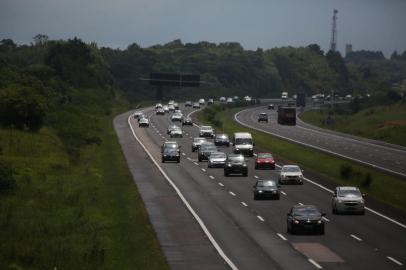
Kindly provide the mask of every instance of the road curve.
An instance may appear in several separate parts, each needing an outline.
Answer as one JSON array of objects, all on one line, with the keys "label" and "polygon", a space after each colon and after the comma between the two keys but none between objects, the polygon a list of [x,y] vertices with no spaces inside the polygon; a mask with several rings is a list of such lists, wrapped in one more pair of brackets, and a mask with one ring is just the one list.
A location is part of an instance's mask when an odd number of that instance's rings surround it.
[{"label": "road curve", "polygon": [[[286,214],[292,205],[300,203],[317,205],[323,212],[330,213],[331,193],[309,180],[302,186],[284,186],[280,201],[253,201],[252,187],[256,179],[277,178],[277,171],[254,170],[253,159],[249,159],[249,177],[224,177],[222,169],[209,169],[206,162],[197,162],[197,154],[190,151],[192,138],[198,136],[198,127],[184,127],[185,134],[184,138],[176,139],[182,147],[182,159],[180,163],[158,163],[160,167],[179,190],[201,220],[222,251],[238,269],[399,269],[406,261],[404,246],[406,239],[406,229],[377,215],[368,213],[364,216],[327,215],[326,234],[322,236],[316,235],[291,235],[286,233]],[[167,115],[158,117],[150,110],[144,111],[151,116],[151,128],[139,128],[135,120],[130,118],[129,122],[138,138],[156,160],[160,160],[160,145],[166,140],[171,140],[166,134],[166,129],[171,123]],[[151,174],[152,170],[151,166],[137,168],[143,176]],[[167,180],[154,176],[155,185],[168,186]],[[230,148],[220,148],[225,152],[230,152]],[[130,166],[135,166],[134,162],[129,162]],[[185,230],[191,225],[185,224]],[[182,233],[177,236],[182,239]],[[207,266],[201,269],[211,269]],[[184,109],[187,114],[191,111]],[[139,151],[136,149],[126,152]],[[140,190],[141,194],[146,190]]]},{"label": "road curve", "polygon": [[[277,114],[276,110],[268,110],[266,106],[261,106],[244,109],[234,115],[234,119],[242,125],[252,128],[307,146],[344,158],[348,159],[388,172],[404,177],[406,177],[406,150],[402,147],[396,148],[376,143],[371,140],[361,138],[357,138],[353,136],[346,136],[316,128],[306,124],[299,120],[296,126],[279,125],[277,122]],[[258,123],[257,119],[260,112],[265,112],[269,114],[270,118],[269,123]]]}]

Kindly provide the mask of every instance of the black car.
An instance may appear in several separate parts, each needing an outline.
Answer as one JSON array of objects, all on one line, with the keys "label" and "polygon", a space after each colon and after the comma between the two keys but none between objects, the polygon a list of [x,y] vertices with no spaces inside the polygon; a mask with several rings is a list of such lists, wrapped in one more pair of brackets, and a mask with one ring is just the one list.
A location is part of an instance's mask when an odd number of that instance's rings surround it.
[{"label": "black car", "polygon": [[198,150],[198,161],[200,162],[204,160],[208,160],[212,152],[218,152],[217,148],[211,143],[203,143]]},{"label": "black car", "polygon": [[260,113],[258,117],[258,122],[263,122],[261,121],[266,122],[268,123],[269,119],[268,121],[268,115],[265,113]]},{"label": "black car", "polygon": [[254,200],[257,200],[263,198],[271,198],[279,200],[280,199],[280,195],[279,186],[274,180],[258,180],[254,186],[253,185]]},{"label": "black car", "polygon": [[162,153],[162,163],[165,163],[167,161],[176,161],[178,164],[180,161],[180,154],[178,150],[173,148],[164,148],[163,152]]},{"label": "black car", "polygon": [[223,145],[228,147],[230,146],[230,142],[229,137],[227,134],[217,134],[215,135],[214,144],[217,146],[223,146]]},{"label": "black car", "polygon": [[189,125],[189,126],[193,126],[193,122],[191,118],[189,117],[185,117],[187,118],[184,118],[182,122],[182,126]]},{"label": "black car", "polygon": [[323,219],[325,215],[324,213],[321,213],[317,207],[313,205],[297,205],[292,207],[289,213],[287,213],[287,231],[292,234],[303,232],[311,232],[320,234],[324,234],[325,230],[325,223]]},{"label": "black car", "polygon": [[239,154],[228,154],[224,169],[224,176],[228,176],[231,174],[241,174],[244,176],[248,176],[248,168],[243,155]]}]

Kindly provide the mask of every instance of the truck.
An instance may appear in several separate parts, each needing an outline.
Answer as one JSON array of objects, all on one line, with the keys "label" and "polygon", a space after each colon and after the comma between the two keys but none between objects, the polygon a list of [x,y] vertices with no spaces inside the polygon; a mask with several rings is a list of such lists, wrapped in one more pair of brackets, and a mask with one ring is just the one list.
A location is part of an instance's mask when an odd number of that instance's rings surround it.
[{"label": "truck", "polygon": [[235,132],[233,138],[233,152],[236,154],[243,154],[244,156],[248,156],[252,157],[254,152],[253,148],[255,144],[254,145],[251,133],[245,132]]},{"label": "truck", "polygon": [[296,125],[296,109],[295,107],[287,106],[279,106],[278,109],[278,124],[285,125]]}]

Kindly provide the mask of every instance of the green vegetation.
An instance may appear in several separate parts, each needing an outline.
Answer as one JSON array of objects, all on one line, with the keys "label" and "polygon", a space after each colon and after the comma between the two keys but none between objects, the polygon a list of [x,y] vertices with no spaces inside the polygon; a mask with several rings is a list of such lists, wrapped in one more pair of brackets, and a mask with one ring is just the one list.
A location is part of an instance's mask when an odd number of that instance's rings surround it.
[{"label": "green vegetation", "polygon": [[394,104],[383,106],[374,106],[361,110],[355,114],[342,112],[342,113],[333,112],[327,109],[323,110],[314,110],[305,112],[300,115],[300,118],[304,121],[317,126],[372,139],[381,140],[390,143],[406,146],[406,102],[398,102]]},{"label": "green vegetation", "polygon": [[279,159],[298,164],[306,170],[316,173],[337,184],[358,186],[367,194],[377,200],[402,210],[406,212],[406,198],[404,194],[406,191],[406,181],[395,176],[384,173],[380,171],[315,150],[280,139],[268,134],[244,127],[231,120],[231,115],[237,111],[221,106],[211,106],[198,113],[199,120],[203,122],[210,123],[219,129],[229,134],[239,131],[246,131],[251,132],[258,148],[271,152]]}]

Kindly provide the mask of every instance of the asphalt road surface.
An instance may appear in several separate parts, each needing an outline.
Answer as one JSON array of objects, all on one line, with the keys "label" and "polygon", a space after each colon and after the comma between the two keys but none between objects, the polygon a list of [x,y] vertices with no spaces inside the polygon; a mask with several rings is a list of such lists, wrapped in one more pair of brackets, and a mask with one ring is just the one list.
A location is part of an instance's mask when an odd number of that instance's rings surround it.
[{"label": "asphalt road surface", "polygon": [[[365,216],[353,215],[331,215],[331,195],[330,191],[307,178],[304,185],[282,186],[281,200],[266,200],[254,201],[252,187],[257,179],[277,179],[278,170],[254,170],[254,158],[249,158],[247,162],[249,169],[248,177],[235,176],[224,177],[222,168],[209,169],[206,162],[197,162],[197,152],[191,152],[192,137],[198,137],[198,126],[184,127],[184,138],[170,139],[166,132],[167,127],[172,124],[168,115],[156,116],[151,108],[144,112],[150,116],[151,124],[150,128],[139,128],[136,120],[130,117],[129,122],[135,135],[156,162],[155,167],[162,170],[160,177],[150,166],[146,168],[127,158],[131,171],[140,170],[146,180],[151,174],[151,182],[161,183],[162,186],[170,186],[168,179],[173,183],[172,191],[168,195],[174,196],[174,190],[178,192],[179,199],[193,216],[205,237],[204,245],[209,240],[228,267],[236,269],[401,269],[406,264],[406,225],[367,211]],[[286,232],[286,214],[292,206],[300,203],[317,205],[322,212],[326,212],[326,235],[291,235]],[[161,163],[160,147],[165,140],[176,140],[182,147],[181,163]],[[227,153],[232,149],[224,147],[219,149]],[[122,132],[118,137],[126,136],[129,142],[128,133]],[[162,220],[171,219],[170,215],[163,215]],[[127,154],[140,149],[126,150]],[[183,111],[187,113],[191,111],[182,107]],[[187,229],[189,225],[186,222],[183,229]],[[124,118],[119,124],[124,125]],[[163,173],[168,177],[163,179]],[[177,234],[181,239],[183,234]],[[167,233],[172,232],[170,227]]]},{"label": "asphalt road surface", "polygon": [[[268,110],[266,105],[242,110],[235,115],[235,120],[241,124],[262,131],[308,146],[373,167],[405,177],[406,177],[406,148],[375,141],[347,135],[321,129],[305,123],[298,119],[296,126],[279,125],[277,122],[277,110]],[[262,122],[258,123],[258,114],[265,111],[270,116],[269,123]]]}]

